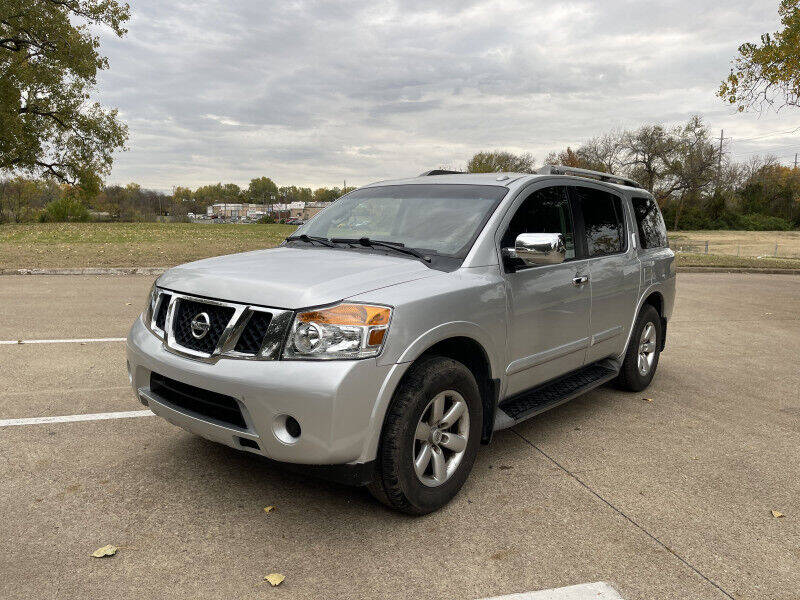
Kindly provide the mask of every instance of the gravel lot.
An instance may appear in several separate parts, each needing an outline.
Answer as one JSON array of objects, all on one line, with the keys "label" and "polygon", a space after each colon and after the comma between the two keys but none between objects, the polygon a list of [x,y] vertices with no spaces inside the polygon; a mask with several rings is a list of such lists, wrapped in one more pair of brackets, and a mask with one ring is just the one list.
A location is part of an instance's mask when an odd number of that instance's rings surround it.
[{"label": "gravel lot", "polygon": [[[416,520],[387,511],[363,491],[317,481],[271,468],[256,457],[194,437],[154,417],[0,427],[0,598],[383,598],[470,599],[603,580],[612,582],[625,599],[800,599],[800,276],[782,275],[688,273],[679,275],[677,305],[656,379],[644,394],[631,394],[604,387],[499,435],[481,451],[471,478],[453,503],[440,512]],[[0,420],[142,409],[128,388],[122,341],[0,345]],[[0,276],[0,340],[123,337],[143,306],[152,276]],[[121,548],[113,558],[95,559],[89,553],[109,543]],[[283,573],[287,579],[277,589],[261,582],[271,572]]]}]

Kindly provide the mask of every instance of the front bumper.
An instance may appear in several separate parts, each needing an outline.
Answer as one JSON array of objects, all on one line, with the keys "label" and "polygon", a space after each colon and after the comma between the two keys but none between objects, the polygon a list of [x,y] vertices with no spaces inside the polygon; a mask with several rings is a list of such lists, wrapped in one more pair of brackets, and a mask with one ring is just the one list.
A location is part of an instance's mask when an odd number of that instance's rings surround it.
[{"label": "front bumper", "polygon": [[[213,364],[177,355],[165,349],[164,344],[137,319],[128,335],[127,346],[128,363],[134,394],[159,416],[197,435],[239,449],[259,454],[277,462],[320,466],[309,469],[320,475],[356,483],[367,483],[371,472],[370,462],[382,420],[375,410],[379,397],[387,392],[387,379],[394,370],[392,365],[378,367],[376,359],[349,361],[269,361],[222,359]],[[188,385],[233,397],[238,403],[246,424],[243,429],[179,407],[150,390],[150,376],[153,372]],[[278,438],[276,427],[288,415],[300,422],[301,435],[290,442]]]}]

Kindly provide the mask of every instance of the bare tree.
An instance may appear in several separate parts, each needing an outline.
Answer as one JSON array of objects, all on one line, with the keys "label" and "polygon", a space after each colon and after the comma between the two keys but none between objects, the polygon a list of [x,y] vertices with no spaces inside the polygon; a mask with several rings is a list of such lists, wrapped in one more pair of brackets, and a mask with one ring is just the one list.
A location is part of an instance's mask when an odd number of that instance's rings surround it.
[{"label": "bare tree", "polygon": [[674,159],[678,144],[676,138],[661,125],[646,125],[634,131],[625,132],[622,138],[623,151],[625,155],[623,166],[629,176],[643,184],[648,191],[652,193],[668,171],[671,163]]},{"label": "bare tree", "polygon": [[578,148],[576,154],[590,169],[618,175],[624,164],[625,150],[623,140],[625,135],[619,131],[613,131],[606,134],[593,138]]}]

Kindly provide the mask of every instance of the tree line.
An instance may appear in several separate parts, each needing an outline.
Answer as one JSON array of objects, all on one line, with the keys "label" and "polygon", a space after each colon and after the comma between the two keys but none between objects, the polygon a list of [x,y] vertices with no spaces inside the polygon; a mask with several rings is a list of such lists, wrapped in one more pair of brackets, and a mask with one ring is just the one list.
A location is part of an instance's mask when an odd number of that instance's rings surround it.
[{"label": "tree line", "polygon": [[[699,116],[693,116],[684,124],[677,126],[647,125],[631,130],[615,130],[594,138],[574,148],[570,147],[547,154],[544,163],[594,170],[627,177],[636,181],[655,196],[661,207],[668,226],[672,229],[719,229],[786,230],[800,227],[800,169],[781,165],[776,158],[768,155],[754,156],[745,162],[732,161],[724,143],[715,138]],[[501,171],[534,172],[536,160],[530,155],[496,151],[478,153],[465,165],[468,172],[492,172]]]},{"label": "tree line", "polygon": [[254,178],[245,189],[234,183],[218,183],[201,186],[193,190],[183,186],[177,186],[169,193],[144,188],[137,184],[102,186],[96,194],[87,196],[85,191],[51,177],[35,178],[17,176],[0,179],[0,222],[50,222],[103,220],[133,222],[138,221],[155,221],[167,218],[171,220],[186,220],[188,214],[205,214],[208,206],[218,203],[252,203],[269,205],[296,202],[331,202],[354,188],[325,187],[315,188],[277,185],[268,177]]},{"label": "tree line", "polygon": [[[800,169],[781,165],[775,157],[755,156],[744,162],[733,161],[724,144],[720,144],[699,116],[694,116],[679,126],[645,125],[636,129],[611,131],[579,145],[552,152],[545,157],[544,163],[594,170],[627,177],[636,181],[657,198],[669,229],[711,229],[786,230],[800,227]],[[146,189],[137,184],[104,186],[92,197],[53,177],[29,178],[18,176],[0,180],[0,222],[61,221],[86,221],[96,218],[118,221],[154,221],[162,218],[183,219],[190,213],[204,214],[208,206],[217,203],[248,203],[330,202],[354,188],[279,186],[269,177],[254,178],[243,188],[234,183],[217,183],[192,189],[177,185],[170,194]],[[535,172],[537,160],[529,153],[517,154],[505,151],[484,151],[473,154],[463,170],[469,172]]]}]

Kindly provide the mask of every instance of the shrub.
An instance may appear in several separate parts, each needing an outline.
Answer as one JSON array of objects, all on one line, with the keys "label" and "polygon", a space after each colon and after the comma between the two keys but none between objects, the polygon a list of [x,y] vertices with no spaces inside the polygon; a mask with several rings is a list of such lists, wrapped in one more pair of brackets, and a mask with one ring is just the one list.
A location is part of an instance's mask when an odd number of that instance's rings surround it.
[{"label": "shrub", "polygon": [[77,199],[66,196],[57,200],[50,202],[46,207],[44,212],[40,214],[39,220],[43,222],[86,222],[90,220],[90,215],[88,209]]},{"label": "shrub", "polygon": [[276,223],[276,221],[274,217],[270,215],[265,215],[258,219],[257,223],[260,224],[272,224]]},{"label": "shrub", "polygon": [[792,224],[786,219],[779,217],[761,214],[752,214],[738,215],[737,229],[756,231],[784,231],[792,229]]}]

